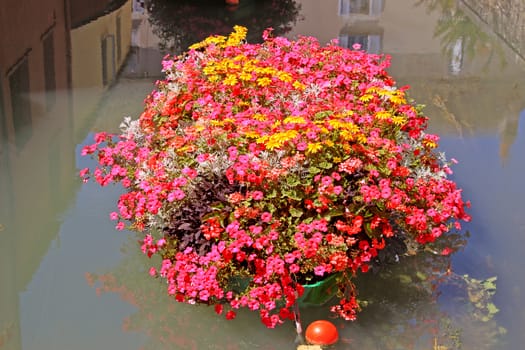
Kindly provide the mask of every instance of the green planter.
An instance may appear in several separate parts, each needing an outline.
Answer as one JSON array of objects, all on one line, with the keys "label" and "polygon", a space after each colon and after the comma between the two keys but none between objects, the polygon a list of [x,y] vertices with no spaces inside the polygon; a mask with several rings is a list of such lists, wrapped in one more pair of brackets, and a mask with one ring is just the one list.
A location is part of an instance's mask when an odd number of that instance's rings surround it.
[{"label": "green planter", "polygon": [[311,284],[304,285],[304,293],[301,298],[297,299],[300,306],[318,306],[326,304],[331,299],[336,295],[338,289],[337,286],[337,278],[339,274],[333,274],[318,282]]},{"label": "green planter", "polygon": [[[340,274],[333,274],[322,280],[311,284],[303,285],[304,289],[304,293],[297,301],[300,306],[320,306],[325,304],[336,295],[338,289],[337,286],[337,278]],[[243,277],[245,278],[233,278],[230,282],[230,288],[239,293],[243,292],[248,286],[250,282],[250,278]]]}]

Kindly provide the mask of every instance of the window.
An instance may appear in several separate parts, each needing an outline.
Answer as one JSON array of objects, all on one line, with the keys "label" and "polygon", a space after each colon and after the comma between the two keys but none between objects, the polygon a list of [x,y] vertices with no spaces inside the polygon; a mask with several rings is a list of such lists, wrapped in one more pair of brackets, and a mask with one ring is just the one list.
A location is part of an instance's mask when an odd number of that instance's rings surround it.
[{"label": "window", "polygon": [[360,14],[373,16],[377,16],[381,14],[383,10],[384,6],[384,0],[339,0],[339,15],[343,16],[353,14]]},{"label": "window", "polygon": [[[4,101],[3,99],[4,97],[2,89],[2,82],[0,79],[0,145],[4,142],[7,140],[7,123],[5,109],[4,105]],[[0,154],[2,149],[1,146],[0,147]]]},{"label": "window", "polygon": [[29,97],[30,86],[29,83],[29,67],[27,55],[25,55],[16,65],[9,75],[9,84],[14,131],[16,136],[15,142],[18,149],[21,149],[32,136],[32,130],[31,109]]},{"label": "window", "polygon": [[121,18],[119,14],[116,19],[116,40],[117,58],[117,62],[119,62],[120,64],[122,53],[122,49],[121,44],[122,46],[121,31]]},{"label": "window", "polygon": [[115,43],[114,36],[108,35],[101,39],[101,50],[102,72],[102,81],[104,86],[108,85],[114,79],[115,75]]},{"label": "window", "polygon": [[55,57],[54,36],[51,30],[43,39],[43,53],[44,69],[45,81],[46,103],[46,107],[47,111],[51,110],[54,105],[56,101],[56,90]]},{"label": "window", "polygon": [[355,43],[360,44],[362,49],[372,54],[377,54],[381,53],[382,49],[382,36],[378,34],[362,35],[348,35],[344,34],[339,36],[339,46],[347,48],[351,48]]},{"label": "window", "polygon": [[452,75],[458,75],[461,73],[463,66],[463,58],[464,46],[463,37],[459,37],[455,42],[450,45],[449,71]]}]

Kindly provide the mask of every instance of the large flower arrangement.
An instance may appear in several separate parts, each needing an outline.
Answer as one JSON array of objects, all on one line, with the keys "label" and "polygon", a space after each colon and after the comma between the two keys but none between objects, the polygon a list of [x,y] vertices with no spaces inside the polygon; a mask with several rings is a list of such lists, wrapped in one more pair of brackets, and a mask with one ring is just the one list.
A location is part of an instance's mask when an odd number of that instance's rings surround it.
[{"label": "large flower arrangement", "polygon": [[[359,307],[352,279],[358,272],[366,272],[373,263],[391,258],[400,244],[411,249],[430,245],[462,220],[470,220],[460,190],[447,176],[451,171],[445,157],[436,150],[438,137],[425,132],[427,118],[406,98],[406,88],[397,88],[394,81],[387,73],[388,57],[338,47],[335,42],[323,47],[312,37],[302,37],[293,42],[265,31],[263,44],[245,43],[246,28],[236,26],[229,36],[212,36],[193,46],[183,56],[166,58],[163,63],[166,76],[146,100],[146,107],[138,120],[125,119],[120,136],[98,133],[94,144],[84,147],[83,154],[94,154],[100,165],[91,174],[89,168],[80,171],[85,180],[92,175],[103,186],[113,182],[121,183],[126,190],[118,199],[118,211],[110,214],[119,229],[127,228],[143,232],[142,251],[149,256],[156,255],[162,257],[160,265],[151,268],[150,274],[166,280],[168,294],[182,302],[215,305],[215,310],[230,319],[236,316],[235,310],[244,307],[258,311],[264,324],[270,328],[294,317],[293,308],[307,283],[336,274],[338,302],[330,308],[345,319],[354,320]],[[439,253],[447,254],[450,250],[445,247]]]}]

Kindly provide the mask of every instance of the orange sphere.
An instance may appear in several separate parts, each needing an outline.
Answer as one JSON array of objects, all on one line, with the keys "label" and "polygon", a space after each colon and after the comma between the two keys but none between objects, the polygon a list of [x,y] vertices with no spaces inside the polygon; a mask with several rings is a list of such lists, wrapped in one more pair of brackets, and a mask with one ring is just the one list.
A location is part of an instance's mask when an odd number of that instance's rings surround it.
[{"label": "orange sphere", "polygon": [[313,322],[307,327],[305,336],[307,341],[311,344],[316,345],[330,345],[335,344],[338,340],[338,330],[334,324],[326,320],[318,320]]}]

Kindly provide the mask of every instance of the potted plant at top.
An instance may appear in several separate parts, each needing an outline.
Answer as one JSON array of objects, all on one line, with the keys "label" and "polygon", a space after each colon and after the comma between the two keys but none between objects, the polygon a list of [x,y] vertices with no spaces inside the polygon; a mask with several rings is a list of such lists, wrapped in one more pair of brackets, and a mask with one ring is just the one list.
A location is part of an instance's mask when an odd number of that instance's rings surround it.
[{"label": "potted plant at top", "polygon": [[[468,218],[460,189],[446,176],[452,172],[443,154],[436,151],[438,136],[426,133],[426,119],[420,108],[407,100],[406,88],[398,88],[387,73],[388,57],[368,54],[357,47],[352,50],[339,47],[333,42],[323,47],[312,37],[301,37],[295,41],[271,36],[271,30],[266,31],[261,44],[250,44],[244,41],[246,29],[237,25],[229,36],[212,36],[190,47],[189,52],[177,57],[166,57],[163,64],[166,77],[147,98],[144,111],[137,120],[125,119],[121,135],[96,134],[94,144],[84,147],[82,154],[93,154],[100,165],[93,170],[83,169],[80,174],[86,181],[91,176],[103,186],[113,182],[121,184],[125,190],[118,200],[118,211],[109,214],[117,223],[117,229],[129,228],[144,233],[141,248],[144,254],[161,256],[160,265],[151,267],[150,274],[165,280],[168,294],[180,302],[214,305],[216,311],[231,320],[241,306],[256,311],[267,328],[294,318],[294,306],[304,292],[304,286],[328,277],[333,277],[337,302],[331,310],[348,321],[355,319],[359,306],[352,280],[357,273],[366,272],[374,261],[397,254],[394,246],[426,247]],[[449,254],[451,249],[445,248],[438,253]]]}]

